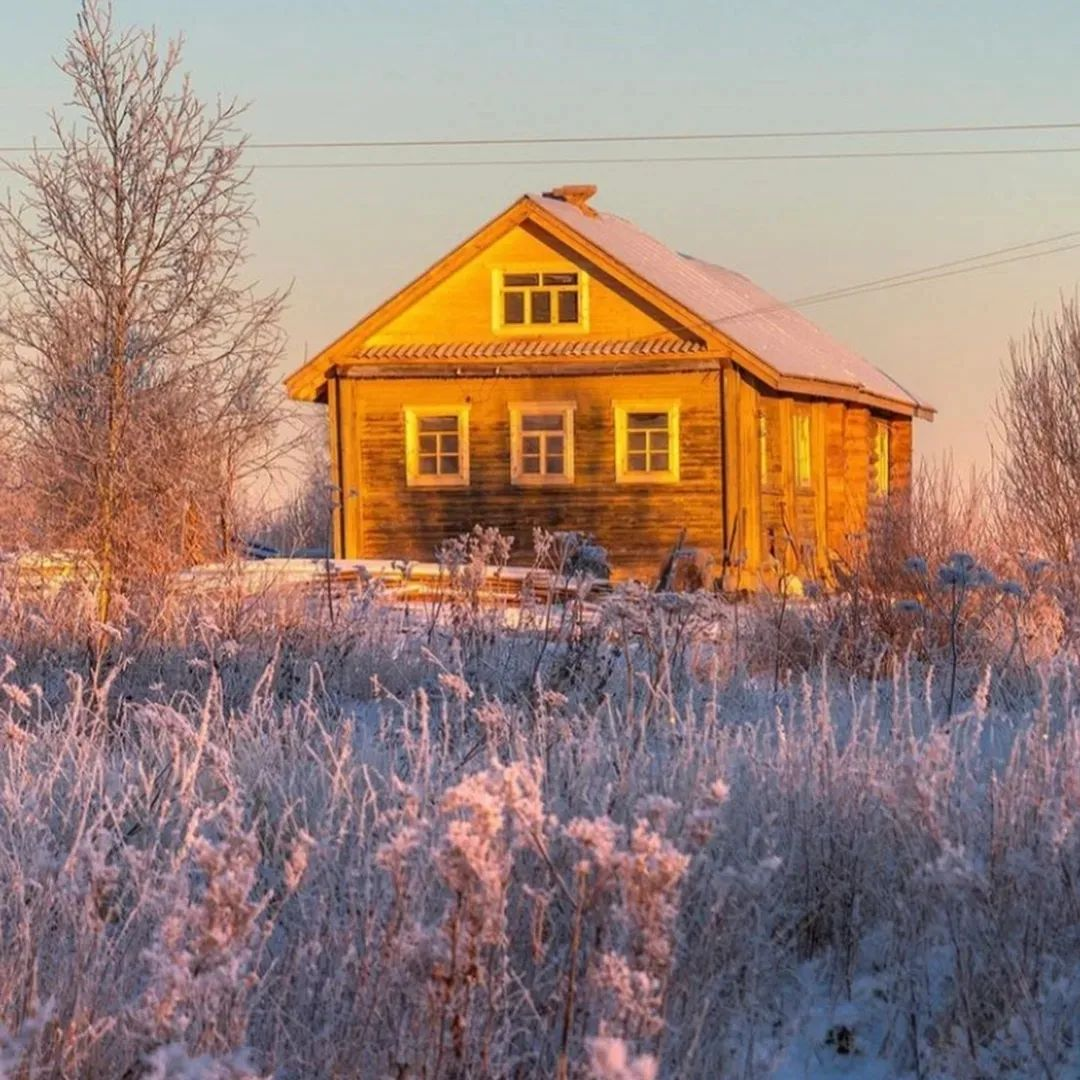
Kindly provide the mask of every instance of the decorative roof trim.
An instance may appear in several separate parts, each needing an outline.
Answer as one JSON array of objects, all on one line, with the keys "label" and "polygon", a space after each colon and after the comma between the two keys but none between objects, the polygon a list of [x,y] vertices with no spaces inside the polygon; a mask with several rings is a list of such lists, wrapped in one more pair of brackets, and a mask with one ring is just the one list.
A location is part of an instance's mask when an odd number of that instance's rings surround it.
[{"label": "decorative roof trim", "polygon": [[697,358],[662,358],[613,360],[605,363],[576,363],[559,360],[512,361],[504,365],[470,362],[461,364],[422,362],[403,364],[364,363],[340,365],[329,373],[339,378],[368,380],[433,379],[443,380],[458,379],[612,376],[710,372],[719,372],[728,362],[720,358]]},{"label": "decorative roof trim", "polygon": [[366,346],[344,359],[343,364],[353,360],[495,358],[550,356],[635,356],[676,355],[705,352],[707,348],[702,342],[667,336],[644,341],[626,340],[594,340],[528,339],[432,344],[394,344]]}]

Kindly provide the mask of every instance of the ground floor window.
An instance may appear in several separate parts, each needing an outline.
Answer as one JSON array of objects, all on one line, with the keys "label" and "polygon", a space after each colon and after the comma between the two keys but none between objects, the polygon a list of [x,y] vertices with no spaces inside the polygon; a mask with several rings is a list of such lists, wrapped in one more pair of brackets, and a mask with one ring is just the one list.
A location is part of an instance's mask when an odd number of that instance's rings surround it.
[{"label": "ground floor window", "polygon": [[510,407],[511,446],[511,480],[515,485],[552,485],[572,483],[574,476],[574,404],[566,402],[513,403]]},{"label": "ground floor window", "polygon": [[676,482],[679,478],[679,409],[677,401],[617,401],[614,406],[616,448],[616,482],[647,483]]},{"label": "ground floor window", "polygon": [[412,486],[466,486],[469,482],[469,406],[407,406],[405,410],[406,464],[407,485]]}]

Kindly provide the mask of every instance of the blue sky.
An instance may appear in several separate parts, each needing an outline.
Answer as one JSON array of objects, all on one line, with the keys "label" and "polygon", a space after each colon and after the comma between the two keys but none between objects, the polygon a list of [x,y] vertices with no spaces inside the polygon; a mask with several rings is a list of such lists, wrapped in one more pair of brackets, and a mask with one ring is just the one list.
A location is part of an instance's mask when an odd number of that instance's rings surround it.
[{"label": "blue sky", "polygon": [[[1075,61],[1080,5],[1062,2],[862,2],[722,4],[696,0],[666,2],[409,3],[255,0],[115,0],[118,22],[156,25],[163,34],[186,34],[186,65],[201,96],[236,96],[252,102],[246,123],[255,141],[539,136],[1080,121],[1080,70]],[[254,177],[260,225],[253,241],[255,274],[269,285],[293,284],[288,365],[293,367],[521,193],[567,182],[598,183],[597,205],[629,217],[676,248],[744,272],[781,297],[801,296],[1080,228],[1080,153],[1028,157],[264,171]],[[962,467],[988,460],[987,424],[1009,338],[1080,280],[1079,250],[809,308],[807,314],[939,407],[934,425],[920,425],[915,444],[927,456],[951,452]],[[5,9],[0,47],[0,144],[20,144],[45,133],[45,109],[65,99],[65,84],[52,65],[74,20],[75,3],[37,0]],[[1080,146],[1076,132],[925,136],[921,138],[692,144],[688,146],[541,147],[445,152],[441,156],[544,158],[895,147]],[[252,153],[252,161],[416,160],[435,156],[431,150]]]}]

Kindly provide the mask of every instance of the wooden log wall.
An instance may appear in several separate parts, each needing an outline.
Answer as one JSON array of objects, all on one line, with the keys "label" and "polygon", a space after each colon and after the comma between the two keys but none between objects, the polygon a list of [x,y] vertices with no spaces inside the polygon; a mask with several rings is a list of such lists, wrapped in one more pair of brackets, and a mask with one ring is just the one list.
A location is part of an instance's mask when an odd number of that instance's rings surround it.
[{"label": "wooden log wall", "polygon": [[[888,423],[890,436],[889,505],[901,506],[910,491],[912,463],[912,419],[873,414],[867,407],[777,394],[755,380],[734,370],[728,376],[739,387],[726,386],[727,424],[741,433],[740,439],[726,439],[729,455],[737,445],[742,458],[737,467],[729,466],[728,519],[749,525],[740,531],[747,554],[742,582],[773,587],[784,572],[830,585],[837,562],[851,564],[861,556],[874,506],[882,505],[872,491],[874,427],[879,420]],[[811,483],[801,486],[795,480],[795,417],[809,417],[811,448]]]},{"label": "wooden log wall", "polygon": [[[335,514],[335,553],[340,557],[431,559],[438,544],[479,524],[495,525],[515,538],[515,563],[532,560],[532,526],[592,532],[608,550],[619,574],[653,580],[681,530],[686,527],[686,544],[707,549],[729,587],[774,587],[782,573],[829,584],[835,562],[855,563],[865,542],[871,508],[874,423],[886,418],[890,433],[890,502],[906,498],[912,479],[912,420],[878,417],[865,407],[775,394],[731,366],[723,371],[574,377],[465,377],[454,379],[332,379],[328,395],[334,482],[342,509]],[[575,480],[568,486],[533,488],[511,484],[509,404],[538,401],[575,401]],[[680,402],[681,477],[673,484],[615,483],[614,401],[650,399]],[[471,478],[468,487],[426,489],[406,486],[404,406],[470,404]],[[811,436],[811,483],[795,486],[793,417],[808,416]]]},{"label": "wooden log wall", "polygon": [[[705,373],[597,376],[589,379],[553,377],[366,380],[342,378],[340,387],[343,415],[340,439],[344,488],[358,495],[346,499],[342,557],[432,559],[438,544],[479,524],[496,526],[515,538],[515,563],[532,561],[532,527],[590,532],[606,547],[620,575],[652,580],[684,527],[687,545],[702,547],[718,559],[723,547],[719,374]],[[575,476],[572,484],[547,487],[514,486],[510,478],[510,406],[511,402],[575,402]],[[614,401],[679,401],[682,473],[677,483],[615,483]],[[407,486],[403,411],[406,406],[470,405],[470,482],[468,486],[429,488]]]}]

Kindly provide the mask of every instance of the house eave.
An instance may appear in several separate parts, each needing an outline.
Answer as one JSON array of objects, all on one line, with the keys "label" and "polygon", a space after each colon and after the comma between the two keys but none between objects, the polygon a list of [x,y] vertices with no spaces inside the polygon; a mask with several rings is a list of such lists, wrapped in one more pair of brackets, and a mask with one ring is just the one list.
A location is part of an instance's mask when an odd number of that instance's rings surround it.
[{"label": "house eave", "polygon": [[392,364],[375,362],[348,363],[337,366],[333,371],[338,377],[362,380],[439,380],[552,377],[593,377],[708,372],[717,372],[725,366],[726,361],[718,358],[656,357],[645,359],[606,359],[602,362],[579,362],[560,360],[509,361],[497,364],[486,362],[429,362]]},{"label": "house eave", "polygon": [[[602,357],[595,360],[580,360],[564,358],[542,359],[509,359],[496,363],[481,360],[388,362],[383,359],[354,358],[330,369],[325,376],[369,381],[386,380],[441,380],[564,377],[570,378],[717,372],[739,361],[727,356],[692,356],[672,354],[668,356],[651,355],[646,358]],[[921,403],[888,398],[849,384],[780,376],[767,381],[771,387],[781,393],[846,402],[901,416],[932,420],[936,410]]]}]

